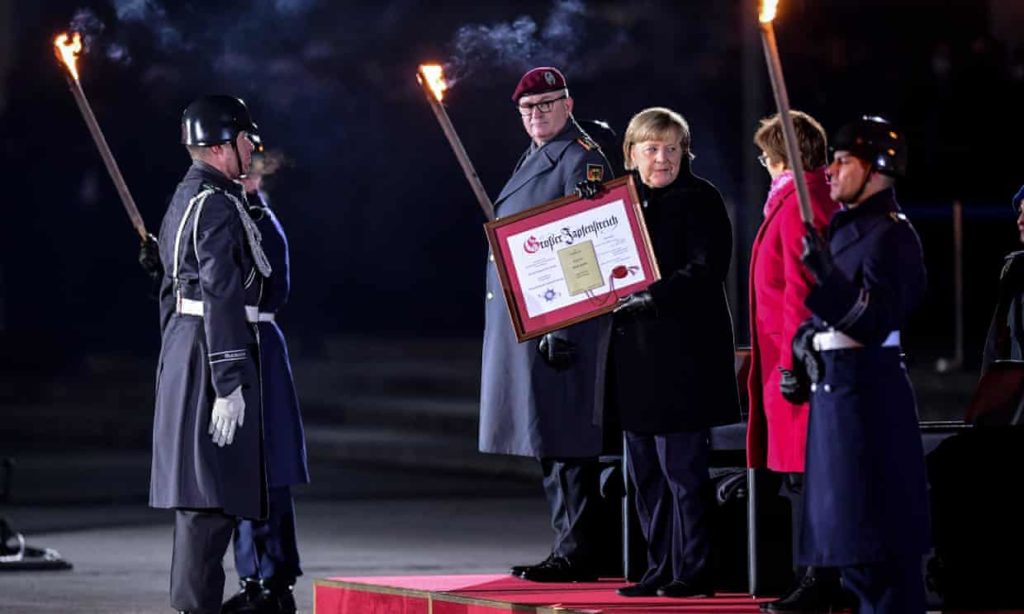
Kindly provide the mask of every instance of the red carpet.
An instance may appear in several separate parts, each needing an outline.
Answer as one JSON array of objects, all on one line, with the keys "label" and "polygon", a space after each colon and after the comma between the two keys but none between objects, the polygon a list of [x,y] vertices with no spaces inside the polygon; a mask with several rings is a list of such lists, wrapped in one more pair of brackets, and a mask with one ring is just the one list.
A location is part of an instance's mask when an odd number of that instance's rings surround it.
[{"label": "red carpet", "polygon": [[539,584],[504,575],[481,575],[374,577],[336,577],[315,580],[315,614],[491,614],[497,612],[587,614],[610,612],[617,614],[668,613],[756,613],[760,601],[743,594],[724,594],[708,599],[624,598],[617,595],[615,589],[624,585],[622,580],[604,580],[592,583],[558,584]]}]

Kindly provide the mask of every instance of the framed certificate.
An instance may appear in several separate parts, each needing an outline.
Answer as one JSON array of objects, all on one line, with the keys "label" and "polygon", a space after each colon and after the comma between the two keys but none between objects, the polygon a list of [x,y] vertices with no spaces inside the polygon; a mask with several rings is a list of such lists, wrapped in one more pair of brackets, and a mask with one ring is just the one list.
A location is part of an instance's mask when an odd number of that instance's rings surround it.
[{"label": "framed certificate", "polygon": [[484,224],[517,340],[522,341],[613,311],[619,298],[641,290],[661,278],[641,211],[632,175],[604,183],[603,190],[596,199],[582,199],[572,196],[555,200],[515,215]]}]

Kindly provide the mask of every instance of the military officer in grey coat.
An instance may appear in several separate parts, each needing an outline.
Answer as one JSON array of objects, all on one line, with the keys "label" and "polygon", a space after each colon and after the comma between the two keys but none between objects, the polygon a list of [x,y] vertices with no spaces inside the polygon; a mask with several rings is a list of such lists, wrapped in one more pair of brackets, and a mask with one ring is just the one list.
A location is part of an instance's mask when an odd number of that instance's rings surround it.
[{"label": "military officer in grey coat", "polygon": [[150,501],[151,507],[176,509],[170,592],[171,607],[186,612],[220,612],[224,583],[222,561],[238,517],[260,519],[267,515],[266,471],[263,463],[259,338],[254,324],[261,287],[272,271],[260,244],[260,233],[247,211],[241,186],[236,182],[249,168],[257,130],[243,101],[229,96],[206,96],[195,101],[183,112],[182,139],[194,161],[173,196],[159,234],[160,260],[165,264],[160,293],[161,351],[158,365]]},{"label": "military officer in grey coat", "polygon": [[[555,537],[551,555],[539,565],[513,567],[512,573],[529,580],[554,582],[596,580],[598,547],[603,538],[598,525],[601,505],[599,490],[600,466],[596,459],[601,452],[604,373],[610,328],[609,317],[593,319],[547,335],[538,340],[517,343],[493,260],[488,263],[483,347],[479,447],[482,452],[536,457],[541,463]],[[607,180],[612,174],[601,149],[579,128],[572,116],[573,105],[564,76],[554,67],[538,67],[527,72],[519,82],[512,97],[531,143],[495,202],[497,216],[509,216],[575,192],[579,183],[593,188],[586,180]]]}]

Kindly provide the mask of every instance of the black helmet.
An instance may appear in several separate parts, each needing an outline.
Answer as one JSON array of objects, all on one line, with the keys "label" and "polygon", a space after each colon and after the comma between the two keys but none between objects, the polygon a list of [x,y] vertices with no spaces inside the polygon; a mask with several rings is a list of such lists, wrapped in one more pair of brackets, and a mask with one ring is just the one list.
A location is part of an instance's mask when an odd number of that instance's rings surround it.
[{"label": "black helmet", "polygon": [[239,133],[243,131],[248,132],[255,146],[259,146],[258,128],[253,121],[245,104],[240,98],[224,95],[208,95],[193,101],[185,110],[182,117],[181,132],[181,142],[186,145],[209,146],[233,142]]},{"label": "black helmet", "polygon": [[832,151],[845,150],[873,165],[875,169],[884,174],[895,177],[903,177],[906,173],[908,153],[904,134],[888,121],[878,116],[865,116],[848,124],[840,128],[833,138],[831,147]]}]

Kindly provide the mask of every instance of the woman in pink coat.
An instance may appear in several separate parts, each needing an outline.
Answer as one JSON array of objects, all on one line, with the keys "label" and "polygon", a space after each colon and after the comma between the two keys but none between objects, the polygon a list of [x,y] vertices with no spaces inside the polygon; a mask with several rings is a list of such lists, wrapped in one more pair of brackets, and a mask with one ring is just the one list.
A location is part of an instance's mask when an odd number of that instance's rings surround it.
[{"label": "woman in pink coat", "polygon": [[[808,402],[796,404],[783,397],[780,391],[780,378],[793,372],[791,343],[799,325],[811,315],[804,303],[812,281],[801,262],[802,242],[806,229],[801,217],[793,171],[787,157],[779,115],[763,119],[753,141],[762,151],[759,160],[773,178],[764,209],[764,220],[754,241],[750,265],[750,298],[751,368],[748,382],[749,410],[747,441],[748,467],[765,468],[785,474],[784,489],[792,504],[794,537],[799,535],[808,411]],[[830,200],[825,170],[827,158],[825,130],[813,117],[798,111],[791,111],[816,229],[822,233],[838,206]],[[836,574],[811,568],[798,574],[799,581],[787,595],[763,608],[769,611],[825,610],[842,596]]]}]

